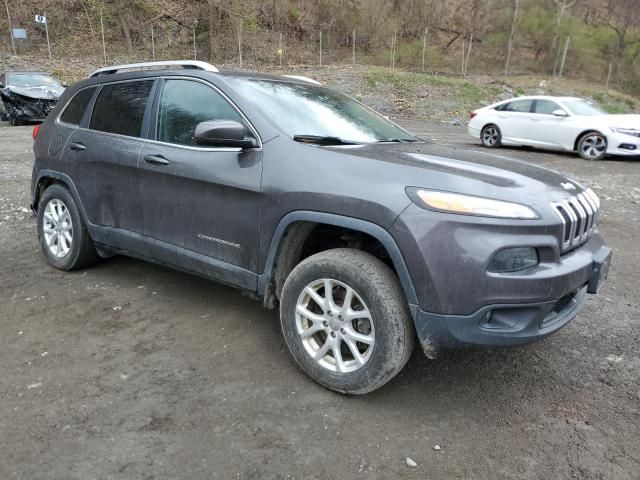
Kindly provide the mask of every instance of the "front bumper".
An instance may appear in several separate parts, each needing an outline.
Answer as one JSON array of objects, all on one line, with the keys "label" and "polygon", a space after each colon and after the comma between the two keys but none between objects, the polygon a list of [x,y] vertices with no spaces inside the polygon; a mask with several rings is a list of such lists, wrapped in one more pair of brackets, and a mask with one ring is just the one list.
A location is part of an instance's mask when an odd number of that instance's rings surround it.
[{"label": "front bumper", "polygon": [[[419,339],[425,352],[432,357],[439,349],[470,345],[501,346],[525,344],[538,340],[560,329],[575,317],[586,300],[586,294],[595,292],[607,274],[611,250],[606,246],[596,227],[587,242],[569,252],[561,253],[558,246],[563,231],[554,219],[512,222],[445,214],[432,214],[411,205],[393,225],[391,230],[404,255],[419,303],[411,307]],[[494,254],[502,248],[530,246],[538,249],[539,264],[528,269],[509,273],[492,273],[486,268]]]},{"label": "front bumper", "polygon": [[611,249],[603,245],[593,256],[593,260],[590,266],[584,269],[588,274],[588,281],[559,298],[547,301],[527,304],[505,304],[487,305],[468,315],[449,315],[435,314],[418,309],[414,316],[418,338],[425,354],[434,359],[439,350],[473,345],[491,347],[517,346],[540,340],[564,327],[577,315],[586,302],[587,293],[596,293],[608,275],[611,255]]},{"label": "front bumper", "polygon": [[607,154],[621,156],[640,156],[640,138],[630,135],[615,132],[607,135]]}]

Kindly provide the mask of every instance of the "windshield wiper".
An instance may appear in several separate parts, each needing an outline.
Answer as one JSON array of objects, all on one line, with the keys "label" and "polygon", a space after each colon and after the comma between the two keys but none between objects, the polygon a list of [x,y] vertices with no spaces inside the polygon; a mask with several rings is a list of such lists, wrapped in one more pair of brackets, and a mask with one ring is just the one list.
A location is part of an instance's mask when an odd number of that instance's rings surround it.
[{"label": "windshield wiper", "polygon": [[376,141],[375,143],[395,142],[398,143],[409,143],[419,141],[415,139],[403,138],[390,138],[388,139],[384,139]]},{"label": "windshield wiper", "polygon": [[343,139],[339,137],[331,136],[307,135],[296,135],[292,138],[298,142],[311,144],[324,145],[355,145],[360,143],[358,142]]}]

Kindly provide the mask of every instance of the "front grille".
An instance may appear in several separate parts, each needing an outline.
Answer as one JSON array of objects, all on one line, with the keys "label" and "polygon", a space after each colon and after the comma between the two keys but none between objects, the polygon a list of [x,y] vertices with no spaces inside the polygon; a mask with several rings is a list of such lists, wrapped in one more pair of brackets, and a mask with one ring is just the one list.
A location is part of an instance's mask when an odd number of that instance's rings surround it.
[{"label": "front grille", "polygon": [[561,248],[562,252],[568,251],[586,242],[590,237],[597,222],[597,216],[600,203],[598,197],[589,189],[577,195],[552,204],[554,209],[563,223],[563,230]]}]

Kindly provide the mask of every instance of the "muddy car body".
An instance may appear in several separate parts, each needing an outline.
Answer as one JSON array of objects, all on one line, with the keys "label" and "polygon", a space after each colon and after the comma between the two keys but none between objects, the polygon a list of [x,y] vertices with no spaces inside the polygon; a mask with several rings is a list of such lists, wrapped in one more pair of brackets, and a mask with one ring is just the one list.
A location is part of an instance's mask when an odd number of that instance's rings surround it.
[{"label": "muddy car body", "polygon": [[0,74],[0,98],[2,102],[6,118],[14,125],[31,122],[42,122],[55,106],[65,87],[49,74],[42,72],[25,72],[11,71]]}]

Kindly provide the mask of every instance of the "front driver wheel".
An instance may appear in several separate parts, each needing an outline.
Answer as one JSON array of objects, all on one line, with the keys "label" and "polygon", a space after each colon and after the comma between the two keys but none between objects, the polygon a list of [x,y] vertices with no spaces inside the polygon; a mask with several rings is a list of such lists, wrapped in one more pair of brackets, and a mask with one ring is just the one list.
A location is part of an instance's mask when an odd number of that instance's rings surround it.
[{"label": "front driver wheel", "polygon": [[578,143],[578,153],[583,159],[590,160],[599,160],[605,157],[607,148],[607,140],[603,135],[597,132],[590,132],[581,137]]},{"label": "front driver wheel", "polygon": [[348,394],[364,394],[379,388],[389,381],[403,368],[410,356],[415,342],[413,326],[406,301],[395,275],[383,262],[368,253],[351,249],[332,249],[309,257],[296,266],[287,279],[282,292],[280,311],[283,334],[292,356],[305,372],[316,381],[329,389]]},{"label": "front driver wheel", "polygon": [[487,125],[482,129],[481,134],[481,140],[483,145],[488,148],[496,148],[501,146],[501,132],[499,128],[495,125]]}]

